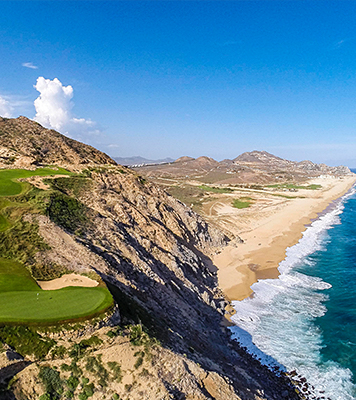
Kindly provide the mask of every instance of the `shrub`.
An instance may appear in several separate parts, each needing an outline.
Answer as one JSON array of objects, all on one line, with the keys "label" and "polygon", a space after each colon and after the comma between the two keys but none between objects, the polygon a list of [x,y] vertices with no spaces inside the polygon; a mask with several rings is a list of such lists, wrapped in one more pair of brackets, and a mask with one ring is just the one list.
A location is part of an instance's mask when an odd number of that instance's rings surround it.
[{"label": "shrub", "polygon": [[89,338],[90,339],[85,339],[80,342],[79,345],[83,348],[93,347],[99,345],[103,343],[103,341],[95,335]]},{"label": "shrub", "polygon": [[159,344],[159,341],[155,338],[150,337],[144,330],[141,324],[137,324],[139,325],[131,325],[129,326],[130,342],[135,346],[144,346],[147,348]]},{"label": "shrub", "polygon": [[72,176],[70,177],[60,177],[53,179],[46,179],[45,182],[49,184],[54,188],[60,191],[65,194],[69,195],[73,195],[76,197],[80,195],[84,190],[90,190],[91,185],[92,181],[83,177],[77,176]]},{"label": "shrub", "polygon": [[46,393],[42,395],[39,397],[39,400],[52,400],[52,398],[50,394]]},{"label": "shrub", "polygon": [[60,397],[60,395],[63,391],[63,383],[61,379],[60,378],[60,373],[54,369],[46,366],[40,368],[39,378],[43,381],[42,382],[45,387],[46,392],[53,398],[56,399]]},{"label": "shrub", "polygon": [[14,348],[17,352],[23,355],[33,355],[39,359],[43,359],[48,353],[50,349],[54,346],[56,342],[52,339],[43,338],[35,331],[29,328],[22,326],[14,327],[16,326],[5,326],[0,329],[0,342],[6,343],[10,346]]},{"label": "shrub", "polygon": [[51,358],[53,359],[58,358],[63,359],[67,351],[65,347],[62,344],[61,346],[57,346],[52,349],[51,352]]},{"label": "shrub", "polygon": [[98,382],[100,386],[104,387],[107,386],[107,381],[109,377],[109,373],[103,365],[101,359],[101,355],[96,356],[98,357],[88,357],[86,361],[86,370],[92,373],[95,373],[99,378]]},{"label": "shrub", "polygon": [[112,371],[113,376],[113,380],[114,380],[120,383],[122,379],[122,375],[121,366],[115,361],[111,362],[108,362],[108,366]]},{"label": "shrub", "polygon": [[78,231],[86,226],[88,222],[88,217],[86,217],[87,209],[84,205],[74,198],[68,196],[60,192],[53,192],[50,197],[50,200],[46,211],[51,220],[71,232]]},{"label": "shrub", "polygon": [[12,259],[14,259],[23,263],[28,263],[33,264],[34,262],[35,255],[38,251],[50,249],[49,247],[38,234],[38,226],[30,223],[19,218],[10,229],[0,232],[0,251],[1,257]]},{"label": "shrub", "polygon": [[74,392],[78,386],[79,384],[79,379],[75,376],[71,375],[66,381],[67,388]]},{"label": "shrub", "polygon": [[141,355],[136,361],[134,365],[134,368],[137,369],[142,365],[143,361],[143,357]]}]

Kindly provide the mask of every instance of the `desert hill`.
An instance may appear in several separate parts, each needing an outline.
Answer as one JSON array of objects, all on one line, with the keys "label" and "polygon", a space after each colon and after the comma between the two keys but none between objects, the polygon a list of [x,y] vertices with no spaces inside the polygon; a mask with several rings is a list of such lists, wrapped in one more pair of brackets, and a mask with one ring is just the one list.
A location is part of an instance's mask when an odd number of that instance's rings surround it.
[{"label": "desert hill", "polygon": [[[0,232],[1,256],[10,257],[34,276],[56,277],[65,271],[97,276],[108,286],[116,302],[116,308],[103,318],[51,328],[1,325],[0,330],[0,377],[3,387],[0,397],[6,399],[107,399],[196,399],[275,400],[300,398],[287,375],[278,376],[261,365],[230,339],[228,331],[222,327],[226,302],[219,288],[211,255],[230,241],[222,232],[206,223],[202,217],[155,185],[133,171],[118,165],[109,157],[91,147],[72,140],[25,118],[0,120],[1,168],[33,168],[49,163],[78,173],[50,179],[38,177],[14,198],[10,209],[4,199],[1,224],[10,223]],[[204,158],[193,161],[197,167],[217,164],[212,160]],[[10,389],[5,388],[12,377]]]},{"label": "desert hill", "polygon": [[68,165],[99,164],[107,164],[116,165],[115,161],[105,154],[90,146],[69,138],[53,130],[46,129],[36,122],[22,116],[15,119],[0,118],[0,163],[13,167],[20,167],[35,166],[41,164],[56,164],[64,166]]},{"label": "desert hill", "polygon": [[284,162],[285,160],[272,154],[265,151],[253,151],[251,152],[246,152],[240,155],[233,160],[235,163],[242,162],[259,162],[263,163],[280,162]]},{"label": "desert hill", "polygon": [[226,159],[220,162],[207,157],[200,157],[196,159],[187,157],[181,157],[173,163],[163,165],[145,166],[135,169],[147,177],[156,178],[188,179],[200,181],[205,183],[224,184],[259,184],[276,183],[292,181],[301,181],[322,175],[327,175],[340,176],[351,173],[349,169],[343,166],[337,167],[329,167],[324,164],[316,164],[310,161],[297,162],[286,160],[264,151],[245,152],[232,160]]}]

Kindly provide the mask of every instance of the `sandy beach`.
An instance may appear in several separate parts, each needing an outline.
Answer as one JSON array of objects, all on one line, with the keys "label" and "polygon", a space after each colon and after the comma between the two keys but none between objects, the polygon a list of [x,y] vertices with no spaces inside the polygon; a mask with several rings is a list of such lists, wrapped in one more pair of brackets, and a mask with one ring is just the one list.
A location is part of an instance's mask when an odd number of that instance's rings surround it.
[{"label": "sandy beach", "polygon": [[244,242],[240,244],[234,243],[228,246],[213,258],[218,270],[219,285],[229,300],[241,300],[249,296],[253,293],[251,285],[260,279],[277,278],[279,274],[278,265],[285,257],[287,248],[296,244],[300,239],[308,224],[331,205],[333,201],[345,194],[356,183],[356,175],[338,178],[328,176],[313,179],[303,185],[312,184],[321,185],[321,189],[315,190],[298,189],[295,193],[253,193],[254,203],[251,207],[242,210],[231,207],[230,203],[211,205],[210,216],[218,220],[221,226],[235,234],[239,235]]}]

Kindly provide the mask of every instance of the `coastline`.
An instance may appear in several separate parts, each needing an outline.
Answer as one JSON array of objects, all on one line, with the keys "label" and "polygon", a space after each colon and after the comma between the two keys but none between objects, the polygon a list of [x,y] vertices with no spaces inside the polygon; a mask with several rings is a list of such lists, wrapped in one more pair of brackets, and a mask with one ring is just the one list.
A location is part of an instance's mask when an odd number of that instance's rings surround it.
[{"label": "coastline", "polygon": [[[298,196],[274,207],[270,207],[268,213],[264,212],[259,214],[257,209],[254,215],[255,220],[245,229],[241,232],[237,232],[243,241],[240,245],[229,245],[213,258],[214,264],[218,269],[218,276],[219,286],[229,301],[238,301],[253,295],[252,285],[260,279],[276,279],[279,275],[278,266],[286,257],[286,249],[298,243],[308,225],[327,209],[331,206],[333,202],[348,192],[356,184],[356,175],[337,178],[331,177],[321,177],[307,182],[311,184],[318,184],[323,187],[318,190],[298,190]],[[226,317],[234,312],[233,307],[228,307]],[[253,208],[250,213],[254,212]]]}]

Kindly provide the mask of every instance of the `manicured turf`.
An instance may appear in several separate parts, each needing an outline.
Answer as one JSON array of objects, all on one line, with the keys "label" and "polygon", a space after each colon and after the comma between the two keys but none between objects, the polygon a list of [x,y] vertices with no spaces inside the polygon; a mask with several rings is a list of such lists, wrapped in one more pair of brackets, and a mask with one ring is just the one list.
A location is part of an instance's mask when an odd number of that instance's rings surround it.
[{"label": "manicured turf", "polygon": [[250,206],[251,202],[250,200],[245,201],[241,199],[235,199],[234,201],[233,199],[232,205],[235,209],[236,208],[240,209],[247,208]]},{"label": "manicured turf", "polygon": [[268,188],[272,188],[283,189],[283,188],[290,189],[302,189],[313,190],[317,190],[322,188],[322,186],[318,184],[311,184],[307,186],[292,184],[275,184],[271,185],[267,185]]},{"label": "manicured turf", "polygon": [[45,291],[40,288],[29,272],[21,263],[11,260],[0,258],[0,323],[7,322],[16,322],[45,323],[58,321],[71,320],[93,315],[108,308],[112,303],[112,298],[110,292],[104,287],[87,288],[79,287],[71,287],[50,291]]},{"label": "manicured turf", "polygon": [[[23,264],[11,259],[0,258],[0,323],[49,324],[64,321],[70,321],[80,318],[87,318],[102,313],[113,304],[112,296],[106,287],[87,288],[83,287],[71,287],[50,291],[45,291],[41,289]],[[30,185],[14,180],[34,176],[65,175],[73,174],[61,168],[56,169],[42,168],[35,171],[21,170],[0,170],[0,197],[11,196],[16,196],[22,193]],[[17,203],[11,198],[0,199],[0,210],[10,207],[28,207],[27,203]],[[13,226],[0,212],[0,231],[5,231]]]},{"label": "manicured turf", "polygon": [[34,176],[42,176],[65,175],[72,175],[72,173],[62,168],[55,169],[47,168],[39,168],[34,171],[18,169],[0,170],[0,196],[12,196],[19,195],[23,191],[24,185],[23,183],[14,181],[17,179],[24,178],[28,178]]},{"label": "manicured turf", "polygon": [[[5,259],[0,257],[0,294],[5,292],[24,291],[36,291],[41,290],[34,279],[32,277],[29,271],[20,263],[13,260]],[[0,303],[0,308],[4,305]]]},{"label": "manicured turf", "polygon": [[230,188],[213,187],[211,186],[202,185],[198,187],[205,191],[216,193],[230,193],[234,191]]},{"label": "manicured turf", "polygon": [[44,323],[73,320],[79,318],[91,316],[103,311],[112,305],[112,298],[109,292],[106,288],[98,287],[94,288],[76,287],[69,287],[52,291],[36,290],[27,291],[5,292],[0,293],[0,322],[39,323]]}]

